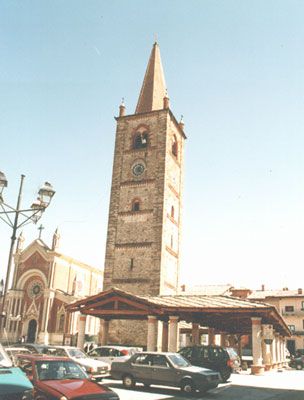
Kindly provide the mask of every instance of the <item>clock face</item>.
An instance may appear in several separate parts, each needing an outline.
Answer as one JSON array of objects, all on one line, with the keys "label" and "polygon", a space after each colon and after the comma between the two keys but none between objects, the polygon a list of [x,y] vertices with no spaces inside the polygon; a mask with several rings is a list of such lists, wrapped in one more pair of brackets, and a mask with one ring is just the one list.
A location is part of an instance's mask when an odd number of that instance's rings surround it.
[{"label": "clock face", "polygon": [[28,293],[29,297],[33,298],[33,299],[37,298],[42,294],[43,290],[43,285],[41,281],[35,281],[31,283],[28,289]]},{"label": "clock face", "polygon": [[145,167],[143,163],[139,163],[139,162],[135,164],[132,168],[132,172],[134,176],[138,176],[142,175],[145,169]]}]

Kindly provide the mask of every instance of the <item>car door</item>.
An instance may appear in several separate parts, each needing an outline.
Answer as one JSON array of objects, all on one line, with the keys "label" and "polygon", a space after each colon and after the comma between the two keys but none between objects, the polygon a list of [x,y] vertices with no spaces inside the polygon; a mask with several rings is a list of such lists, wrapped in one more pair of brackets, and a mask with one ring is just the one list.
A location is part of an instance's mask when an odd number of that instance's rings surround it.
[{"label": "car door", "polygon": [[182,349],[181,349],[179,353],[185,358],[193,365],[198,365],[194,363],[197,362],[196,351],[196,347],[194,346],[188,346],[190,347],[186,347]]},{"label": "car door", "polygon": [[135,379],[138,382],[146,383],[147,384],[151,384],[152,382],[152,355],[148,354],[139,354],[132,360],[130,371],[128,371]]},{"label": "car door", "polygon": [[106,348],[97,348],[93,350],[89,353],[89,356],[99,360],[102,361],[107,362],[105,363],[111,364],[112,361],[110,359],[110,348],[104,347]]},{"label": "car door", "polygon": [[151,383],[159,385],[176,386],[178,381],[180,380],[178,375],[178,371],[173,367],[165,355],[153,355],[152,362]]}]

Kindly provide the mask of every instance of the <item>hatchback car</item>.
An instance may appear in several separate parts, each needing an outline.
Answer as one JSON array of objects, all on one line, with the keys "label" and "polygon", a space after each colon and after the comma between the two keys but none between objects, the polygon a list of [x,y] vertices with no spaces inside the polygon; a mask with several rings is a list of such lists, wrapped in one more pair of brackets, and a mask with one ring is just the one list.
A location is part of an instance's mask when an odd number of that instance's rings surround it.
[{"label": "hatchback car", "polygon": [[204,367],[214,370],[219,372],[223,381],[227,381],[230,377],[232,372],[239,372],[241,364],[240,359],[238,355],[234,349],[230,347],[221,346],[205,345],[200,345],[196,346],[190,346],[183,348],[178,352],[184,357],[193,365]]},{"label": "hatchback car", "polygon": [[95,360],[87,356],[81,349],[71,346],[51,346],[48,351],[47,354],[56,356],[67,357],[72,359],[83,366],[88,374],[93,376],[95,379],[99,380],[106,377],[110,376],[109,369],[109,365],[103,361]]},{"label": "hatchback car", "polygon": [[88,352],[88,356],[93,358],[99,360],[103,361],[107,363],[111,366],[112,362],[115,361],[124,361],[128,359],[134,354],[137,352],[136,348],[127,347],[121,346],[99,346],[101,347],[97,347],[92,350]]},{"label": "hatchback car", "polygon": [[126,388],[133,388],[137,382],[142,383],[146,386],[153,385],[160,385],[178,387],[185,393],[193,393],[197,390],[204,392],[210,389],[217,387],[220,381],[219,373],[203,368],[193,366],[178,353],[152,352],[141,352],[135,354],[129,359],[123,362],[117,361],[112,363],[111,374],[112,378],[122,380],[123,384]]},{"label": "hatchback car", "polygon": [[108,387],[98,384],[89,377],[78,363],[65,357],[56,357],[44,355],[18,355],[18,362],[20,367],[31,381],[33,383],[35,391],[35,400],[53,399],[52,400],[90,399],[119,400],[118,395]]}]

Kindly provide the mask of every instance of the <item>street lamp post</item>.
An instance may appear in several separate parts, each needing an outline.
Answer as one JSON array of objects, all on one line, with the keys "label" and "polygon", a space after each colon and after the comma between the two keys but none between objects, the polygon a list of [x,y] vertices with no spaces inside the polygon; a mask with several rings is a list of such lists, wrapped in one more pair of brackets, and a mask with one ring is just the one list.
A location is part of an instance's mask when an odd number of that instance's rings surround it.
[{"label": "street lamp post", "polygon": [[[0,170],[0,219],[10,226],[13,230],[8,261],[7,270],[1,304],[0,323],[0,334],[5,326],[5,317],[4,310],[10,275],[15,242],[16,240],[16,233],[19,228],[31,222],[36,224],[41,217],[46,208],[48,207],[55,193],[55,191],[50,183],[46,182],[40,189],[38,193],[38,197],[29,209],[20,209],[24,179],[25,175],[21,174],[21,179],[18,198],[16,208],[12,207],[4,202],[2,193],[4,189],[9,184],[3,172]],[[19,217],[23,219],[19,223]]]}]

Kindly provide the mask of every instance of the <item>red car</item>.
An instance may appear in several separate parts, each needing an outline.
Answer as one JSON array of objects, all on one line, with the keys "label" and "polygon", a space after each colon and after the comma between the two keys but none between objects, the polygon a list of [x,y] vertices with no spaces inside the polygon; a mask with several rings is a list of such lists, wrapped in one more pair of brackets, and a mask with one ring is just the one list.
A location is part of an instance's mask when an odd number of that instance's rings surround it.
[{"label": "red car", "polygon": [[18,355],[17,358],[19,367],[23,370],[34,386],[34,399],[39,400],[58,399],[62,400],[79,399],[92,395],[96,400],[119,400],[118,395],[108,387],[96,383],[88,376],[80,365],[71,359],[64,357],[47,356],[37,355]]}]

